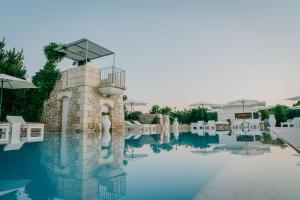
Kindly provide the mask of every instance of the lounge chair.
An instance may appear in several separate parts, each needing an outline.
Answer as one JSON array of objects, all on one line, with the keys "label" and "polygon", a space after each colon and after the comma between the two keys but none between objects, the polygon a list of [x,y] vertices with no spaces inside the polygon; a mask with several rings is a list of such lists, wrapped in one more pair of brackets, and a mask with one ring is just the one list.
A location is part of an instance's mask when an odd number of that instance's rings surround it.
[{"label": "lounge chair", "polygon": [[143,127],[139,125],[136,125],[128,121],[125,121],[125,127],[126,133],[143,133]]},{"label": "lounge chair", "polygon": [[156,133],[156,125],[154,124],[142,124],[138,121],[134,121],[132,122],[136,125],[140,125],[145,127],[145,132],[148,132],[149,134]]},{"label": "lounge chair", "polygon": [[10,125],[11,124],[7,123],[1,122],[0,125],[0,144],[7,144],[9,141]]},{"label": "lounge chair", "polygon": [[17,143],[21,141],[28,142],[30,142],[43,141],[44,135],[44,124],[40,123],[33,123],[25,122],[25,121],[22,116],[9,116],[9,114],[6,118],[7,120],[11,125],[11,143]]},{"label": "lounge chair", "polygon": [[300,129],[300,117],[295,117],[293,120],[294,127],[299,127]]}]

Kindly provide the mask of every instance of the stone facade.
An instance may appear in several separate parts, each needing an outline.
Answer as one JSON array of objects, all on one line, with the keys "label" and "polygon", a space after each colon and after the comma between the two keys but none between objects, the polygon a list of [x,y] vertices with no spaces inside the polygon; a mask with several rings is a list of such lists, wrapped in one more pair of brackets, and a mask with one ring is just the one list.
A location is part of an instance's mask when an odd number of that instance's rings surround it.
[{"label": "stone facade", "polygon": [[109,113],[112,124],[112,132],[113,134],[125,132],[124,122],[123,95],[119,95],[108,97],[99,93],[100,79],[100,69],[88,66],[79,66],[63,71],[61,79],[57,83],[50,96],[49,100],[44,103],[44,108],[42,120],[45,124],[45,130],[51,132],[60,132],[62,125],[62,103],[64,98],[69,98],[69,104],[67,126],[67,132],[101,132],[102,113],[105,107],[109,108]]},{"label": "stone facade", "polygon": [[139,117],[139,122],[143,124],[151,124],[155,118],[158,118],[159,120],[162,119],[162,114],[150,114],[144,113],[146,114],[141,114]]}]

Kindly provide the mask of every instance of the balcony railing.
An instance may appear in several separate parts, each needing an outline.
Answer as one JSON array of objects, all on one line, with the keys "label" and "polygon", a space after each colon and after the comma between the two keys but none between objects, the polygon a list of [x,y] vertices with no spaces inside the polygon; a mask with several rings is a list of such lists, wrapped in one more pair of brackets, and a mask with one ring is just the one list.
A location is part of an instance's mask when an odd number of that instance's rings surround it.
[{"label": "balcony railing", "polygon": [[121,69],[114,67],[105,67],[107,68],[102,68],[100,72],[100,87],[114,87],[122,89],[125,89],[125,71]]}]

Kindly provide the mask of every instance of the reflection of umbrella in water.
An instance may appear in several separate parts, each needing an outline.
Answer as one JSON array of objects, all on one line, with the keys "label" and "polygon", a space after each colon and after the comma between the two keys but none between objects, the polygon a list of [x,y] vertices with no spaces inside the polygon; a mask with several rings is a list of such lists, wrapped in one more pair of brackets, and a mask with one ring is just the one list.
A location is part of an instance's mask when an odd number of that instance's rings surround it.
[{"label": "reflection of umbrella in water", "polygon": [[131,153],[133,154],[126,154],[124,157],[125,159],[130,160],[135,160],[141,158],[146,157],[149,155],[147,154],[137,154]]},{"label": "reflection of umbrella in water", "polygon": [[207,156],[205,155],[209,155],[219,152],[221,152],[217,149],[216,148],[225,146],[227,145],[221,144],[212,144],[214,145],[209,145],[209,147],[208,148],[204,148],[200,150],[192,151],[190,152],[197,154],[203,155]]},{"label": "reflection of umbrella in water", "polygon": [[268,146],[259,145],[255,145],[251,146],[247,145],[245,146],[240,149],[236,149],[232,151],[232,154],[240,155],[245,156],[254,156],[261,155],[267,152],[270,152],[270,147]]},{"label": "reflection of umbrella in water", "polygon": [[32,82],[22,79],[11,76],[4,74],[0,74],[0,85],[1,89],[0,96],[0,116],[1,118],[2,109],[3,89],[17,89],[32,88],[36,88]]},{"label": "reflection of umbrella in water", "polygon": [[242,149],[240,150],[236,150],[232,151],[232,154],[246,156],[255,156],[264,154],[266,152],[253,150],[246,149]]}]

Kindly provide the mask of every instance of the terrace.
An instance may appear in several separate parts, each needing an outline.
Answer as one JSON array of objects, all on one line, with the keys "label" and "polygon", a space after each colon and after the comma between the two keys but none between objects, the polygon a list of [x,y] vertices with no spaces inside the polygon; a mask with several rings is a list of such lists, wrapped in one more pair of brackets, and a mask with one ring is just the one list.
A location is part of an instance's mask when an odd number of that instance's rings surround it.
[{"label": "terrace", "polygon": [[74,65],[82,66],[95,59],[104,57],[109,56],[113,56],[113,61],[112,66],[106,67],[100,69],[100,80],[99,91],[105,96],[112,96],[122,94],[125,89],[126,89],[125,84],[125,71],[119,68],[115,67],[115,54],[114,52],[103,47],[87,39],[84,38],[71,43],[65,44],[58,48],[56,50],[64,55],[64,57],[68,58],[74,61]]}]

